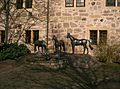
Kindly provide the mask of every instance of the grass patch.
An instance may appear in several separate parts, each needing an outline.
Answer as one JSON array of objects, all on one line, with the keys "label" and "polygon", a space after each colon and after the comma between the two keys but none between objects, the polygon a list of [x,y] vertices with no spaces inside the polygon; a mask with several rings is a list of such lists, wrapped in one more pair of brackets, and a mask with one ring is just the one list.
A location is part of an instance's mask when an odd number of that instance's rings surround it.
[{"label": "grass patch", "polygon": [[120,65],[118,64],[110,63],[106,63],[107,67],[111,68],[120,69]]}]

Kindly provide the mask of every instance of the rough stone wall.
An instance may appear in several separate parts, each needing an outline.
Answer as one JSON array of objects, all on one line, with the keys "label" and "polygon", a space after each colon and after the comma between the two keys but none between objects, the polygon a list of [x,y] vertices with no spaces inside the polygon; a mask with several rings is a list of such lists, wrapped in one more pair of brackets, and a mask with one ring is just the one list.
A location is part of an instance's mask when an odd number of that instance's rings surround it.
[{"label": "rough stone wall", "polygon": [[[116,41],[120,42],[120,11],[119,7],[106,7],[105,4],[105,0],[86,0],[86,6],[84,7],[65,7],[65,0],[49,0],[51,1],[51,5],[53,5],[54,6],[50,8],[52,12],[50,12],[50,25],[49,36],[51,39],[52,35],[55,35],[59,38],[57,39],[61,39],[65,40],[66,44],[66,48],[68,52],[71,52],[71,47],[70,40],[66,38],[67,33],[70,33],[75,37],[80,39],[83,38],[89,39],[89,36],[88,29],[90,29],[94,28],[102,30],[103,28],[107,30],[108,28],[108,38],[109,42],[113,42],[112,43]],[[82,48],[80,47],[76,47],[75,51],[78,53],[78,52],[82,52]],[[52,40],[51,42],[50,40],[49,45],[51,45]]]},{"label": "rough stone wall", "polygon": [[[52,36],[55,35],[56,35],[59,40],[64,40],[66,45],[66,50],[67,52],[71,52],[71,47],[70,40],[66,38],[67,33],[71,33],[74,37],[81,39],[82,38],[89,39],[89,34],[88,29],[93,29],[91,28],[97,29],[101,29],[102,31],[102,28],[108,29],[108,38],[109,42],[113,42],[112,43],[117,41],[120,42],[120,8],[118,7],[106,7],[105,4],[105,0],[86,0],[86,6],[84,7],[65,7],[65,0],[49,0],[50,2],[50,14],[49,33],[49,46],[50,52],[53,52],[54,48],[53,45]],[[35,23],[34,26],[31,27],[30,30],[39,30],[39,39],[42,40],[46,40],[46,13],[42,15],[42,11],[46,10],[45,9],[41,9],[41,5],[45,6],[46,7],[47,0],[42,0],[45,2],[41,3],[41,0],[32,0],[34,1],[33,6],[32,10],[31,8],[32,14],[36,17],[41,19],[36,22],[31,22],[34,20],[29,21],[29,23],[27,24]],[[82,52],[83,47],[76,47],[75,52],[78,53]],[[33,51],[33,45],[29,44],[27,44],[31,51]],[[20,17],[26,17],[26,12]],[[24,37],[22,37],[20,43],[22,43],[22,39],[24,39]],[[22,18],[21,21],[24,21],[24,18]],[[40,20],[44,19],[43,20],[43,21]],[[16,31],[17,33],[17,30]]]},{"label": "rough stone wall", "polygon": [[[40,33],[39,38],[41,40],[45,40],[46,38],[46,1],[48,0],[33,0],[33,5],[32,7],[34,8],[25,8],[25,0],[22,1],[24,1],[23,5],[23,9],[16,9],[16,5],[10,4],[11,5],[9,6],[14,8],[10,9],[10,13],[12,16],[11,22],[9,23],[10,27],[9,32],[8,36],[9,35],[8,39],[9,43],[13,43],[17,41],[19,38],[20,37],[20,39],[18,43],[21,44],[25,43],[25,39],[26,35],[25,34],[25,30],[31,30],[33,32],[35,30],[39,30],[39,35]],[[33,37],[31,40],[32,43],[30,44],[26,44],[31,51],[33,52]],[[4,26],[5,25],[4,23],[5,19],[3,19],[3,23],[0,23],[1,24]],[[6,29],[0,26],[0,30],[4,30]],[[5,16],[4,12],[3,10],[3,14],[0,14],[0,15],[4,15],[1,17]],[[16,3],[16,0],[13,0],[13,3]],[[14,19],[14,23],[12,25],[12,23]],[[30,34],[33,35],[33,34],[34,33]],[[19,36],[21,35],[21,37]]]}]

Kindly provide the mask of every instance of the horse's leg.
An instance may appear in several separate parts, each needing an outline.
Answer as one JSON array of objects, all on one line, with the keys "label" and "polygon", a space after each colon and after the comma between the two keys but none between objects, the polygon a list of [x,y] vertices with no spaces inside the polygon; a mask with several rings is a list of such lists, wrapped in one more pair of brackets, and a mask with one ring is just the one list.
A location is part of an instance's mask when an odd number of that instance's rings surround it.
[{"label": "horse's leg", "polygon": [[72,52],[74,55],[74,49],[75,47],[72,43]]},{"label": "horse's leg", "polygon": [[55,53],[57,53],[57,46],[55,46]]},{"label": "horse's leg", "polygon": [[84,49],[83,56],[85,53],[86,48],[87,50],[87,55],[88,53],[88,48],[86,44],[83,45]]},{"label": "horse's leg", "polygon": [[58,47],[59,46],[55,45],[55,53],[59,54],[58,53]]},{"label": "horse's leg", "polygon": [[88,48],[86,45],[87,53],[88,54],[89,53]]},{"label": "horse's leg", "polygon": [[48,55],[48,47],[46,45],[44,48],[44,53]]},{"label": "horse's leg", "polygon": [[83,42],[84,51],[83,52],[83,56],[85,53],[85,51],[87,47],[85,42],[84,44]]},{"label": "horse's leg", "polygon": [[36,45],[34,43],[34,54],[36,51]]},{"label": "horse's leg", "polygon": [[38,48],[38,53],[40,50],[39,49],[39,45]]},{"label": "horse's leg", "polygon": [[59,47],[57,45],[56,50],[57,55],[58,53],[58,51]]},{"label": "horse's leg", "polygon": [[42,49],[42,55],[43,53],[43,46],[41,47]]},{"label": "horse's leg", "polygon": [[85,45],[82,46],[84,47],[83,56],[85,53],[85,48],[86,50]]},{"label": "horse's leg", "polygon": [[61,54],[61,50],[62,48],[60,44],[60,46],[60,52]]}]

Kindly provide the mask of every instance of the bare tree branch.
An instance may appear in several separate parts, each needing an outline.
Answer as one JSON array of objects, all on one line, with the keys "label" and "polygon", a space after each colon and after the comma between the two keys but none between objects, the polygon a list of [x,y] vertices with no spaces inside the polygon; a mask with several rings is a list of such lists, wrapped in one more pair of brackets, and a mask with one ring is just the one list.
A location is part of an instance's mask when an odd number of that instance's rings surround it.
[{"label": "bare tree branch", "polygon": [[[0,7],[0,26],[4,28],[9,30],[10,33],[8,34],[10,35],[8,39],[9,40],[16,38],[16,35],[18,36],[17,38],[19,38],[15,41],[17,42],[22,38],[20,37],[24,36],[23,32],[26,30],[27,30],[31,29],[34,25],[39,23],[42,22],[46,22],[46,18],[47,8],[46,1],[44,0],[34,0],[35,4],[34,8],[31,8],[31,10],[28,10],[28,9],[24,7],[21,9],[17,9],[16,6],[17,5],[15,1],[13,0],[0,0],[0,5],[2,5],[2,7]],[[37,6],[41,6],[42,7],[38,8],[37,9],[36,4],[40,4]],[[7,9],[6,5],[7,7],[9,3],[9,9]],[[37,15],[33,13],[36,11],[37,13]],[[5,24],[8,23],[8,26]],[[33,23],[30,22],[32,21]],[[8,21],[7,19],[8,17]],[[6,13],[7,12],[9,13]]]}]

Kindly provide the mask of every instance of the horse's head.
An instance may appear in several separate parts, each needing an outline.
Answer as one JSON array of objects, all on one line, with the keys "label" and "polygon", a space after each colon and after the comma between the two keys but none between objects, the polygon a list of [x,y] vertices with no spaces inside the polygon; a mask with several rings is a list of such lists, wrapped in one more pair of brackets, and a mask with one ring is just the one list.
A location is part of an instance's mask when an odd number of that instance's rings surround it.
[{"label": "horse's head", "polygon": [[55,34],[54,36],[53,34],[52,40],[55,40],[56,38]]},{"label": "horse's head", "polygon": [[70,37],[70,33],[67,33],[67,38],[69,38]]}]

